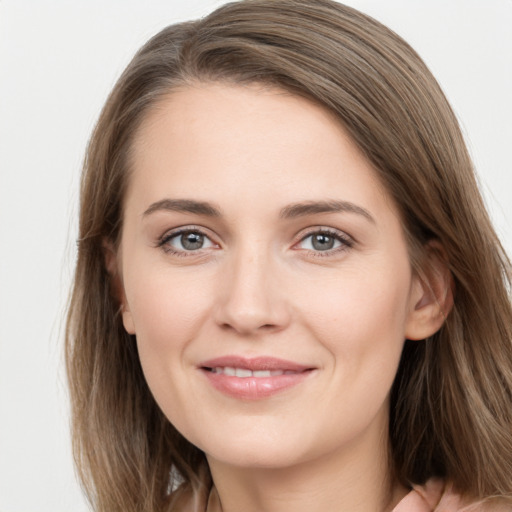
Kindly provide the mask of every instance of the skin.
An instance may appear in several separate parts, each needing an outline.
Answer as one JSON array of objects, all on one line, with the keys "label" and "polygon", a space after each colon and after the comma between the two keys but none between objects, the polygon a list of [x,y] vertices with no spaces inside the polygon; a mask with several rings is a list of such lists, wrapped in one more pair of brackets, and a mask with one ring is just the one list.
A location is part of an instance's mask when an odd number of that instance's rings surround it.
[{"label": "skin", "polygon": [[[438,330],[443,318],[432,291],[443,284],[426,285],[412,272],[400,217],[372,167],[336,120],[322,107],[279,90],[218,84],[198,84],[174,91],[149,112],[135,138],[131,173],[125,204],[121,243],[115,256],[125,329],[136,336],[142,367],[155,399],[171,422],[190,441],[206,453],[217,492],[213,495],[211,509],[226,511],[389,511],[408,492],[390,478],[387,452],[389,395],[405,338],[422,339]],[[300,384],[262,400],[241,400],[216,391],[198,368],[202,361],[227,355],[280,357],[315,368]],[[345,201],[342,211],[311,212],[285,217],[282,210],[296,203]],[[218,216],[166,208],[165,199],[208,202],[218,210]],[[201,249],[186,251],[176,230],[183,227],[206,235]],[[326,229],[335,240],[333,250],[320,250],[312,244],[312,235]]]}]

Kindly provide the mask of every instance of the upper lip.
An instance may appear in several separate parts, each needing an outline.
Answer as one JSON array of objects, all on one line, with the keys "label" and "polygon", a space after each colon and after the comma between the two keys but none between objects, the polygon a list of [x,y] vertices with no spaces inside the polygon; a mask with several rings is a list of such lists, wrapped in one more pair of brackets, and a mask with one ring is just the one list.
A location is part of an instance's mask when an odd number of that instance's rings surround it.
[{"label": "upper lip", "polygon": [[273,357],[265,356],[250,358],[243,357],[241,356],[229,355],[208,360],[200,363],[199,368],[213,368],[226,367],[241,368],[253,371],[265,371],[263,370],[274,371],[278,370],[285,371],[301,372],[313,369],[313,367],[282,359]]}]

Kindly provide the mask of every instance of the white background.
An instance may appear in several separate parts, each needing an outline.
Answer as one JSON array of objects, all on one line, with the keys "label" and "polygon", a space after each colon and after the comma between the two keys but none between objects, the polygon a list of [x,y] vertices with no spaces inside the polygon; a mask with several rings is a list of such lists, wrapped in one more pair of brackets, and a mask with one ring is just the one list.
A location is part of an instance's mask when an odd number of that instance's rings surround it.
[{"label": "white background", "polygon": [[[81,512],[87,509],[74,476],[69,447],[67,403],[62,358],[63,317],[75,252],[78,176],[87,138],[110,88],[136,49],[156,31],[173,22],[202,16],[223,1],[207,0],[0,0],[0,512]],[[460,120],[481,179],[483,191],[499,233],[507,249],[512,253],[512,122],[512,0],[352,0],[347,3],[383,21],[412,44],[437,76]]]}]

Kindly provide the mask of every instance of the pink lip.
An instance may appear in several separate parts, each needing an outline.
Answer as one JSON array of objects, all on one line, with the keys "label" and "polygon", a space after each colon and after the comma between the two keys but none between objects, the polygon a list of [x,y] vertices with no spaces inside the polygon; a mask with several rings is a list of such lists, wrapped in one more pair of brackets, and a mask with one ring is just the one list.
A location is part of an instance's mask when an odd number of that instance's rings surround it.
[{"label": "pink lip", "polygon": [[[266,398],[299,384],[310,375],[315,368],[277,358],[269,357],[246,358],[238,356],[226,356],[206,361],[200,364],[199,368],[215,389],[231,397],[248,400],[256,400]],[[287,373],[266,377],[240,377],[228,375],[221,373],[212,373],[211,368],[223,368],[228,367],[256,371],[281,371]]]}]

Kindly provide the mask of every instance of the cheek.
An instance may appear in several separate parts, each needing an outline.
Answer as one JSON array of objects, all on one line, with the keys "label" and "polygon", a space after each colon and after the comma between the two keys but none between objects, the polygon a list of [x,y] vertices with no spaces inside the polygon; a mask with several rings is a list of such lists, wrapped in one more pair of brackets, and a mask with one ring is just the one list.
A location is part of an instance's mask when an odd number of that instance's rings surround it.
[{"label": "cheek", "polygon": [[301,309],[304,313],[303,320],[335,358],[354,367],[354,371],[364,364],[382,366],[387,360],[393,368],[402,348],[405,336],[409,290],[409,281],[407,272],[377,272],[368,270],[368,272],[360,272],[346,273],[338,280],[327,279],[323,282],[317,282],[312,292],[304,295]]},{"label": "cheek", "polygon": [[[340,435],[354,435],[381,414],[387,416],[387,398],[396,374],[405,337],[404,333],[407,305],[407,279],[401,282],[389,279],[384,275],[374,275],[372,279],[344,278],[342,282],[323,286],[320,300],[318,294],[311,293],[303,301],[303,321],[307,323],[307,328],[322,345],[329,355],[326,370],[329,375],[321,406],[331,438],[337,439]],[[345,426],[340,434],[340,424]]]},{"label": "cheek", "polygon": [[128,297],[134,321],[139,358],[146,381],[157,403],[177,428],[183,428],[179,421],[172,421],[183,417],[192,418],[195,412],[187,409],[185,397],[187,396],[188,386],[187,360],[185,356],[189,345],[196,337],[201,324],[200,318],[204,317],[204,305],[196,287],[186,280],[181,280],[163,271],[148,274],[133,282],[128,289]]},{"label": "cheek", "polygon": [[[198,317],[203,316],[208,304],[210,293],[208,284],[209,280],[199,272],[177,272],[172,269],[152,264],[145,267],[150,269],[145,272],[140,272],[125,283],[125,287],[128,305],[133,317],[137,335],[151,340],[163,337],[169,339],[178,339],[183,338],[185,331],[193,329],[197,324]],[[154,336],[146,336],[150,333]]]},{"label": "cheek", "polygon": [[170,379],[181,374],[186,360],[187,348],[198,336],[210,316],[211,292],[210,280],[199,272],[177,272],[165,266],[152,264],[138,267],[150,269],[126,280],[125,287],[127,300],[133,320],[140,360],[145,375],[149,385],[155,395],[159,395],[159,389],[167,389]]}]

